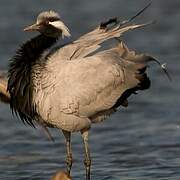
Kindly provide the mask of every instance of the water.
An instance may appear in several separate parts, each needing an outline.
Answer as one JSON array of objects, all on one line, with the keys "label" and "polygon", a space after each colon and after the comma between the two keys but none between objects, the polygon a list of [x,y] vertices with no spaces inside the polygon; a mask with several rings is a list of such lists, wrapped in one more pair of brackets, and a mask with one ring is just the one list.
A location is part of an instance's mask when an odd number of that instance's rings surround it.
[{"label": "water", "polygon": [[[167,180],[171,179],[176,180],[180,179],[180,112],[179,108],[180,98],[179,94],[180,86],[179,82],[180,70],[180,65],[179,44],[180,38],[179,34],[180,30],[179,22],[180,16],[180,4],[179,0],[159,0],[153,2],[152,7],[139,18],[139,22],[145,22],[151,20],[157,20],[156,24],[142,30],[136,30],[125,35],[124,39],[131,48],[152,54],[162,62],[166,62],[173,77],[171,84],[162,74],[156,65],[152,65],[150,72],[152,83],[151,89],[130,98],[130,103],[128,108],[120,108],[119,111],[103,123],[93,126],[90,135],[90,140],[93,163],[92,168],[92,179],[95,180],[153,180],[151,179]],[[35,0],[31,1],[17,0],[1,0],[0,5],[0,65],[1,69],[7,69],[8,61],[20,43],[35,35],[22,32],[22,29],[27,25],[31,24],[37,14],[42,10],[53,9],[59,12],[66,23],[70,28],[74,38],[91,29],[99,23],[109,17],[119,16],[122,17],[129,17],[146,4],[146,0],[131,1],[109,0],[78,0],[74,1],[66,0]],[[44,135],[41,129],[34,129],[25,126],[16,118],[12,116],[8,106],[0,103],[0,179],[5,180],[21,180],[25,179],[42,180],[49,179],[57,170],[65,168],[65,152],[64,139],[61,133],[57,130],[50,130],[57,141],[53,143],[48,141]],[[83,179],[84,172],[83,161],[83,148],[81,138],[79,134],[74,134],[72,139],[73,143],[73,153],[74,161],[72,173],[75,180],[79,180]]]}]

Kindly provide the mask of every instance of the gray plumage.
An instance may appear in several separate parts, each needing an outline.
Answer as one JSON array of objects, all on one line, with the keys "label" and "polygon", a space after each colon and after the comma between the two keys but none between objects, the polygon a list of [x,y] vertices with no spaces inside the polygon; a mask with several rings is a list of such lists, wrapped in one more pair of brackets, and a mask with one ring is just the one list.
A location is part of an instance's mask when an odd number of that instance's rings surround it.
[{"label": "gray plumage", "polygon": [[81,131],[84,139],[86,156],[85,154],[87,172],[87,179],[90,179],[90,160],[87,142],[87,132],[90,128],[92,123],[100,122],[115,111],[120,105],[127,106],[128,104],[127,98],[133,93],[139,90],[149,89],[150,81],[146,73],[147,63],[154,59],[150,56],[143,54],[137,54],[136,52],[129,50],[123,42],[117,42],[114,48],[108,49],[103,51],[97,52],[103,42],[113,38],[119,38],[126,31],[144,27],[148,24],[132,25],[124,23],[123,25],[116,21],[109,22],[97,27],[96,29],[82,36],[75,41],[59,48],[53,49],[51,48],[60,36],[70,36],[69,30],[61,20],[59,15],[52,11],[41,13],[38,17],[35,25],[25,28],[25,31],[34,30],[38,31],[42,33],[26,43],[18,50],[16,54],[11,60],[9,67],[9,73],[8,90],[11,96],[10,104],[12,110],[16,112],[24,122],[34,126],[34,121],[38,121],[45,126],[62,129],[67,141],[68,165],[68,172],[70,173],[72,163],[70,149],[70,132]]},{"label": "gray plumage", "polygon": [[[44,27],[40,30],[41,34],[23,45],[10,62],[8,89],[11,95],[11,108],[18,113],[21,119],[31,125],[33,125],[33,120],[42,121],[42,123],[69,131],[79,131],[85,128],[90,128],[92,122],[97,122],[99,112],[104,120],[102,113],[103,111],[105,116],[116,109],[112,109],[118,100],[126,90],[134,88],[141,89],[144,83],[149,84],[149,80],[144,72],[148,61],[153,58],[145,55],[136,55],[135,52],[129,50],[122,42],[114,48],[96,53],[93,55],[88,56],[99,48],[101,43],[109,39],[121,36],[125,32],[129,30],[145,26],[147,24],[137,25],[131,25],[123,27],[116,25],[112,27],[104,28],[98,27],[93,31],[81,37],[77,40],[59,49],[52,53],[48,50],[56,41],[58,37],[54,35],[55,28],[48,24],[47,21],[58,16],[51,11],[47,17],[48,12],[41,13],[38,17],[37,22]],[[139,73],[141,69],[144,69],[143,73]],[[48,32],[48,35],[41,32]],[[48,30],[53,28],[53,32]],[[53,35],[49,34],[50,31]],[[59,35],[56,31],[55,34]],[[126,99],[121,100],[125,101]]]}]

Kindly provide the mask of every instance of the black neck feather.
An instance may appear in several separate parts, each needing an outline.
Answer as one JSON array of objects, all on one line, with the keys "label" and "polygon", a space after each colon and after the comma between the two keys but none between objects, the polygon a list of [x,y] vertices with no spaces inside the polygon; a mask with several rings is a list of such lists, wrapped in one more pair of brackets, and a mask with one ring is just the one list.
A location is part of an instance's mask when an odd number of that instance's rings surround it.
[{"label": "black neck feather", "polygon": [[9,78],[8,82],[8,86],[7,90],[8,90],[11,96],[10,106],[13,112],[14,112],[19,115],[22,120],[27,123],[33,126],[34,126],[32,120],[34,116],[35,112],[32,102],[32,88],[30,83],[31,81],[31,71],[32,67],[41,56],[43,52],[52,46],[57,40],[57,38],[45,36],[41,34],[23,44],[21,47],[16,53],[16,54],[10,61],[8,74]]}]

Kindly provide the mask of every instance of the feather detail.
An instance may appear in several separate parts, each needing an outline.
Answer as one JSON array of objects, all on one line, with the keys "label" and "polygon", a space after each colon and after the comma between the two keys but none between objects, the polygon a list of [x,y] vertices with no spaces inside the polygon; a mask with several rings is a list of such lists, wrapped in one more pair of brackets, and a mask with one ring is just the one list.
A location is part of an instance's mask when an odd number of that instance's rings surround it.
[{"label": "feather detail", "polygon": [[15,114],[18,114],[21,120],[32,126],[34,126],[33,121],[34,118],[35,120],[36,112],[36,107],[34,103],[33,105],[32,98],[33,94],[32,85],[32,71],[33,67],[38,61],[44,51],[51,46],[56,42],[57,38],[49,37],[47,37],[43,35],[38,35],[38,36],[34,38],[22,45],[20,49],[16,52],[16,54],[10,61],[8,75],[9,78],[8,83],[7,90],[10,94],[10,106],[13,112],[14,110]]}]

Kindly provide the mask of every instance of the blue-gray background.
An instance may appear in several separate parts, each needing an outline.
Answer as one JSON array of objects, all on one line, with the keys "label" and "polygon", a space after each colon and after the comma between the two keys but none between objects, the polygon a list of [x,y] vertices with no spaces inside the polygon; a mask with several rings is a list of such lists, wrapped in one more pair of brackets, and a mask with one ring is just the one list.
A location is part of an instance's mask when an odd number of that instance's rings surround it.
[{"label": "blue-gray background", "polygon": [[[162,62],[166,62],[173,77],[173,82],[170,83],[167,79],[160,71],[157,66],[153,64],[150,73],[152,84],[151,89],[130,98],[129,108],[120,108],[119,111],[103,123],[93,126],[90,136],[90,140],[93,163],[92,170],[92,178],[95,180],[107,179],[112,180],[131,180],[136,179],[141,180],[164,179],[180,179],[180,131],[179,127],[180,121],[180,112],[179,108],[180,98],[179,94],[180,86],[179,82],[180,68],[180,4],[180,0],[155,0],[153,4],[142,16],[138,18],[138,22],[145,22],[149,20],[157,20],[156,24],[141,30],[136,30],[125,35],[124,39],[130,47],[141,52],[147,52],[153,55]],[[47,10],[52,9],[58,11],[63,19],[69,27],[74,38],[90,30],[102,21],[110,17],[118,16],[124,18],[129,17],[146,4],[147,0],[55,0],[0,0],[0,69],[7,69],[9,59],[21,43],[34,35],[25,33],[22,30],[25,26],[30,24],[34,21],[37,14],[43,10]],[[9,180],[32,179],[36,180],[49,179],[57,170],[65,168],[65,155],[64,138],[58,130],[52,130],[53,135],[56,139],[55,143],[49,142],[44,135],[41,129],[36,130],[25,126],[16,118],[12,116],[8,106],[0,104],[0,179],[5,180]],[[81,138],[79,134],[73,134],[73,149],[74,161],[72,174],[75,179],[83,179],[84,172],[83,161],[83,148]]]}]

